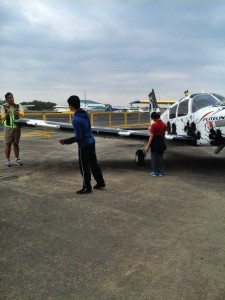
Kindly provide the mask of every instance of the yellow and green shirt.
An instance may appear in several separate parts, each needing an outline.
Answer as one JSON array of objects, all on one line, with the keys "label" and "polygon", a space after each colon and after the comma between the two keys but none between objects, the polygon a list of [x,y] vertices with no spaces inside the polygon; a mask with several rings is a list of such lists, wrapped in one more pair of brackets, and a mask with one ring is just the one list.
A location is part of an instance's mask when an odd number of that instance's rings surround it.
[{"label": "yellow and green shirt", "polygon": [[[21,104],[14,104],[13,106],[9,106],[6,102],[6,104],[2,105],[1,110],[1,116],[2,122],[4,127],[12,128],[16,128],[15,120],[18,120],[19,118],[24,116],[24,110]],[[9,114],[7,117],[7,113],[9,112]]]}]

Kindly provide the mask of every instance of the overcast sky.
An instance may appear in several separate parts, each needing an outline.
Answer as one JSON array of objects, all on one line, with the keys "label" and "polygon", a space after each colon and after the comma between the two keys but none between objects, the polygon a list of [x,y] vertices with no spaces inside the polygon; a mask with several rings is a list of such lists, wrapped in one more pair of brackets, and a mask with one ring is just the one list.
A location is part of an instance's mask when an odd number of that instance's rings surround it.
[{"label": "overcast sky", "polygon": [[3,101],[6,92],[11,91],[17,101],[30,101],[37,100],[54,102],[60,104],[64,104],[70,95],[75,94],[84,99],[86,91],[86,99],[94,100],[115,105],[125,105],[135,99],[147,99],[150,91],[154,88],[157,99],[180,99],[187,88],[191,93],[200,92],[215,92],[225,95],[225,0],[88,0],[0,0],[0,97]]}]

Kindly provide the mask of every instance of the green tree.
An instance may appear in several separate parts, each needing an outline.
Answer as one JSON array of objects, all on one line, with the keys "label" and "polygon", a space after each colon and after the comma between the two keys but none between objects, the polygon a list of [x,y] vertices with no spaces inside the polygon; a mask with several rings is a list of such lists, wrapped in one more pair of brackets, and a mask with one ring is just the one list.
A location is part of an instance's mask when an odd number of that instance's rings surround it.
[{"label": "green tree", "polygon": [[33,105],[32,110],[40,111],[47,110],[52,110],[53,108],[56,104],[57,103],[47,102],[36,100],[31,101],[33,102],[21,102],[22,105]]}]

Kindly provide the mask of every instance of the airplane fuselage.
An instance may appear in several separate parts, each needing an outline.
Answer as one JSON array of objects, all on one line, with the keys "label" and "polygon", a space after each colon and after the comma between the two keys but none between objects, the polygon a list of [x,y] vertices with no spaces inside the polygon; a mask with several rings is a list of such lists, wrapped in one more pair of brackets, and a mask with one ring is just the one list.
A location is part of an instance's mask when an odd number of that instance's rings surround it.
[{"label": "airplane fuselage", "polygon": [[[177,103],[172,106],[166,111],[162,114],[161,118],[167,125],[167,131],[168,135],[178,139],[179,136],[182,141],[182,137],[190,138],[195,144],[200,145],[213,145],[218,146],[225,143],[225,106],[212,94],[197,94],[192,96],[186,97],[182,99]],[[206,99],[204,104],[204,95]]]}]

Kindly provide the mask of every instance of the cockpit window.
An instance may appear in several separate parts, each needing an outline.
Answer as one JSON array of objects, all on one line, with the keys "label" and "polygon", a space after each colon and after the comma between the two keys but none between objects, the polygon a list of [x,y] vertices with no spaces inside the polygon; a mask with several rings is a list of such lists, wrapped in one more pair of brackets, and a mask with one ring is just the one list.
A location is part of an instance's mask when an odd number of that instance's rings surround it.
[{"label": "cockpit window", "polygon": [[218,99],[224,104],[225,104],[225,97],[221,95],[214,93],[211,94],[216,97]]},{"label": "cockpit window", "polygon": [[172,107],[171,107],[169,111],[169,118],[171,119],[176,117],[176,113],[177,105],[176,105]]},{"label": "cockpit window", "polygon": [[179,117],[184,116],[188,114],[188,107],[189,99],[185,100],[181,102],[180,103],[178,109],[178,114],[177,116]]},{"label": "cockpit window", "polygon": [[211,95],[209,94],[199,94],[193,98],[192,105],[192,112],[194,112],[198,111],[198,110],[208,106],[212,106],[221,105],[221,102]]}]

